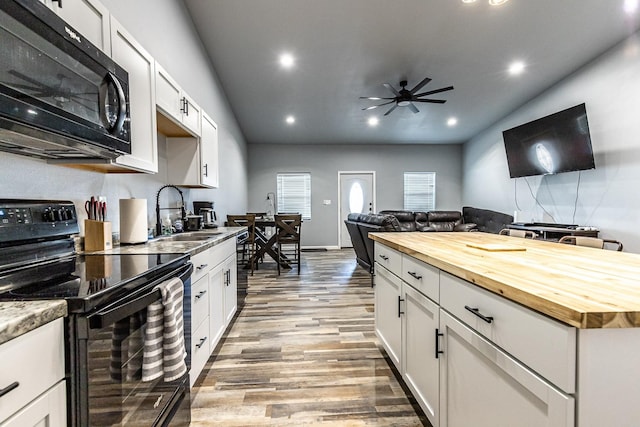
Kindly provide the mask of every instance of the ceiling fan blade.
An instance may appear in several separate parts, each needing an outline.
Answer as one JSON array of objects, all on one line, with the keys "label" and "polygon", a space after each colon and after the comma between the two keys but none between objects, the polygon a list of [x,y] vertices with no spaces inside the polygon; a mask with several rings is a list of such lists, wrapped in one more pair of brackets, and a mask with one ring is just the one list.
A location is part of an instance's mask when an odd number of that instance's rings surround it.
[{"label": "ceiling fan blade", "polygon": [[414,114],[419,112],[418,108],[412,103],[409,103],[407,106]]},{"label": "ceiling fan blade", "polygon": [[393,100],[382,104],[372,106],[365,108],[362,109],[363,111],[370,110],[377,108],[381,106],[387,105],[392,103],[396,101]]},{"label": "ceiling fan blade", "polygon": [[435,103],[442,104],[446,102],[446,100],[430,99],[416,99],[411,102],[418,102]]},{"label": "ceiling fan blade", "polygon": [[396,98],[374,97],[359,97],[359,99],[376,100],[393,100]]},{"label": "ceiling fan blade", "polygon": [[396,104],[390,108],[384,115],[385,116],[389,115],[391,112],[397,108],[397,104]]},{"label": "ceiling fan blade", "polygon": [[453,86],[448,86],[450,87],[446,87],[430,91],[421,93],[414,96],[419,97],[434,94],[443,92],[451,90],[455,89],[454,88]]},{"label": "ceiling fan blade", "polygon": [[429,83],[432,79],[427,77],[427,78],[424,79],[419,83],[412,89],[410,90],[411,94],[414,94],[424,86]]},{"label": "ceiling fan blade", "polygon": [[401,96],[399,92],[389,84],[388,83],[384,83],[383,85],[398,97]]}]

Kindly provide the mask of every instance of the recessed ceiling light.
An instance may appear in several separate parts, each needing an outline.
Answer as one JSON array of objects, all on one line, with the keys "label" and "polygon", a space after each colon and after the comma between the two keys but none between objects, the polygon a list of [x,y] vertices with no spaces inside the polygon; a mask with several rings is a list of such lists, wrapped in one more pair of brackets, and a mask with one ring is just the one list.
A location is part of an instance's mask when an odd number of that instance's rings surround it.
[{"label": "recessed ceiling light", "polygon": [[451,127],[456,125],[458,121],[457,118],[453,117],[452,117],[447,120],[447,125]]},{"label": "recessed ceiling light", "polygon": [[632,14],[636,12],[638,8],[638,0],[625,0],[624,3],[624,11],[628,14]]},{"label": "recessed ceiling light", "polygon": [[368,120],[368,125],[373,127],[378,125],[379,123],[379,119],[376,117],[370,117]]},{"label": "recessed ceiling light", "polygon": [[521,74],[524,70],[525,66],[524,62],[520,61],[515,61],[509,66],[508,70],[509,74],[513,75],[517,75]]},{"label": "recessed ceiling light", "polygon": [[285,122],[290,125],[294,124],[295,122],[295,117],[291,115],[290,115],[285,118]]},{"label": "recessed ceiling light", "polygon": [[290,68],[294,66],[295,61],[294,57],[290,54],[289,53],[285,53],[281,55],[280,56],[279,61],[282,67],[285,68]]},{"label": "recessed ceiling light", "polygon": [[509,0],[489,0],[489,4],[493,6],[498,6],[503,4],[507,2]]},{"label": "recessed ceiling light", "polygon": [[476,2],[476,0],[462,0],[463,3],[472,3]]}]

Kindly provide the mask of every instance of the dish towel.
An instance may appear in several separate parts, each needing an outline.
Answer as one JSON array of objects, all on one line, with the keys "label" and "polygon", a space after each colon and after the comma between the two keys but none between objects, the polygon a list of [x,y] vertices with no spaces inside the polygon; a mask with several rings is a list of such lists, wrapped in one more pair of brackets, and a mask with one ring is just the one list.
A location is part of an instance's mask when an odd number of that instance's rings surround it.
[{"label": "dish towel", "polygon": [[176,380],[187,372],[184,333],[183,310],[183,282],[178,278],[173,278],[158,285],[155,289],[159,289],[162,295],[162,299],[151,304],[147,309],[147,323],[144,338],[144,344],[142,374],[142,381],[150,381],[164,376],[164,382]]}]

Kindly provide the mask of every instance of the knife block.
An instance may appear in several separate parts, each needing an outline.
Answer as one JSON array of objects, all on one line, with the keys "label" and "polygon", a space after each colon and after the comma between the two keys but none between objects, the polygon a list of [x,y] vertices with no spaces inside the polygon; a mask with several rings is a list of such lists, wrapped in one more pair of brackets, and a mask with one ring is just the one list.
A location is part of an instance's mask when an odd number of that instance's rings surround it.
[{"label": "knife block", "polygon": [[98,221],[94,220],[85,220],[84,223],[85,238],[84,243],[84,251],[100,251],[112,249],[112,229],[111,222]]}]

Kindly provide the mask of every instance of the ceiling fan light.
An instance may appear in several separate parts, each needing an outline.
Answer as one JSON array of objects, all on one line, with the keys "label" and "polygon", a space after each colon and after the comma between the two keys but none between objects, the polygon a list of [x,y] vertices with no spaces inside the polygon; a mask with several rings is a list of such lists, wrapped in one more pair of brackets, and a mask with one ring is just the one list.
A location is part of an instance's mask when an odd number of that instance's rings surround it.
[{"label": "ceiling fan light", "polygon": [[492,6],[498,6],[503,4],[507,2],[509,0],[489,0],[489,4]]},{"label": "ceiling fan light", "polygon": [[399,101],[398,100],[397,105],[403,107],[407,106],[412,103],[410,101],[402,100],[403,101]]}]

